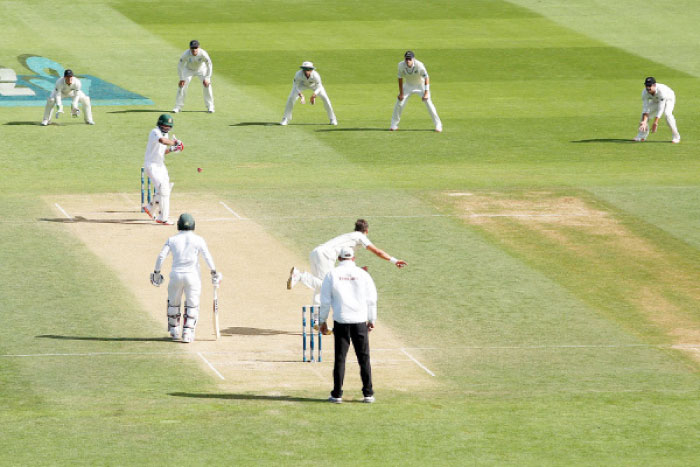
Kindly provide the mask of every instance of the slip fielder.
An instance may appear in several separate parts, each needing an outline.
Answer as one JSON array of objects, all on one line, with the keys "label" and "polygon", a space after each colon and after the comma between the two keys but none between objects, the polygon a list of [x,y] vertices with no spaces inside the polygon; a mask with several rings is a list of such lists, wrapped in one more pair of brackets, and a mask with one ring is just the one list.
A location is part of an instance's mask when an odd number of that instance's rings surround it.
[{"label": "slip fielder", "polygon": [[399,92],[391,120],[390,131],[397,131],[401,115],[409,97],[414,94],[420,95],[427,108],[429,114],[433,122],[436,132],[442,132],[442,124],[430,96],[430,79],[427,71],[423,63],[414,58],[414,53],[410,50],[404,53],[404,60],[398,63],[398,80]]},{"label": "slip fielder", "polygon": [[[644,141],[648,138],[649,132],[656,133],[658,126],[658,121],[663,114],[672,132],[672,143],[680,143],[680,137],[673,114],[673,110],[675,105],[675,94],[671,88],[661,83],[657,83],[654,77],[647,77],[645,80],[645,88],[642,92],[643,110],[637,136],[633,139],[636,141]],[[654,114],[654,121],[649,129],[649,116]]]},{"label": "slip fielder", "polygon": [[297,100],[300,100],[301,104],[305,104],[305,99],[302,92],[306,90],[312,90],[313,92],[310,98],[310,102],[313,106],[317,97],[321,98],[328,116],[330,125],[337,125],[337,120],[335,115],[329,98],[322,84],[321,78],[319,74],[315,69],[313,63],[309,61],[304,61],[300,67],[300,70],[296,72],[293,81],[293,86],[288,98],[283,117],[280,123],[283,126],[287,125],[292,119],[292,110]]},{"label": "slip fielder", "polygon": [[205,50],[200,48],[199,40],[192,40],[189,45],[189,49],[183,53],[178,63],[178,68],[179,80],[175,106],[172,111],[176,113],[180,112],[184,105],[188,87],[192,78],[196,76],[202,81],[203,87],[203,95],[205,104],[209,113],[214,113],[214,105],[211,81],[213,70],[213,65],[210,56]]}]

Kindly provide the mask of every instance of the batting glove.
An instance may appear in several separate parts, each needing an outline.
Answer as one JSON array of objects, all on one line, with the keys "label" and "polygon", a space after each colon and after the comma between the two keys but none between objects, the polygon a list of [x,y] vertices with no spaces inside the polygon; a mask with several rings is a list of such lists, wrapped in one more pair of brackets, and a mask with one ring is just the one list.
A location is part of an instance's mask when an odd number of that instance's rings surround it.
[{"label": "batting glove", "polygon": [[154,271],[154,272],[150,274],[150,280],[153,286],[158,287],[163,283],[164,277],[159,271]]},{"label": "batting glove", "polygon": [[212,270],[211,273],[212,283],[213,285],[218,287],[223,277],[221,273],[214,270]]}]

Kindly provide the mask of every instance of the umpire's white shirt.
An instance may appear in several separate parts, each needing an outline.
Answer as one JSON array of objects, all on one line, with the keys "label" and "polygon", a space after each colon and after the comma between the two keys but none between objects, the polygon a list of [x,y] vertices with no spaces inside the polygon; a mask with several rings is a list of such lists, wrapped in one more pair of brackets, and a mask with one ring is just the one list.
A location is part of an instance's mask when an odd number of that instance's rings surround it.
[{"label": "umpire's white shirt", "polygon": [[160,142],[160,138],[168,138],[168,133],[163,133],[158,126],[150,132],[145,154],[144,163],[145,167],[151,164],[163,165],[165,156],[166,146]]},{"label": "umpire's white shirt", "polygon": [[377,292],[376,287],[370,275],[362,269],[356,266],[355,262],[351,260],[345,260],[325,276],[321,289],[321,299],[320,322],[326,322],[332,305],[333,311],[333,318],[334,322],[349,324],[354,323],[375,322],[377,315]]},{"label": "umpire's white shirt", "polygon": [[298,70],[295,75],[293,81],[293,85],[296,92],[301,92],[305,90],[312,90],[316,93],[320,92],[323,88],[321,78],[318,72],[314,70],[311,72],[308,78],[303,70]]},{"label": "umpire's white shirt", "polygon": [[172,253],[173,259],[171,273],[185,273],[200,272],[198,258],[201,253],[211,271],[216,270],[212,257],[203,238],[197,235],[192,231],[184,230],[169,238],[165,243],[157,259],[154,271],[160,271],[162,264],[169,253]]},{"label": "umpire's white shirt", "polygon": [[656,91],[654,95],[650,94],[645,88],[642,92],[643,112],[644,113],[650,114],[651,110],[656,110],[656,113],[655,117],[660,118],[664,113],[667,102],[675,102],[675,94],[673,90],[666,85],[660,83],[656,83]]},{"label": "umpire's white shirt", "polygon": [[204,49],[199,48],[196,56],[192,54],[190,49],[187,49],[182,55],[178,64],[178,70],[180,79],[183,80],[187,78],[187,71],[202,75],[206,79],[210,80],[213,72],[213,65],[209,55]]},{"label": "umpire's white shirt", "polygon": [[408,86],[421,88],[424,86],[425,80],[429,78],[428,73],[423,63],[414,58],[412,67],[408,67],[405,60],[398,63],[398,72],[397,77],[404,79],[404,84],[410,85]]},{"label": "umpire's white shirt", "polygon": [[65,83],[65,78],[60,78],[56,81],[55,86],[53,93],[53,97],[59,94],[62,98],[71,97],[75,97],[78,91],[81,91],[81,82],[77,78],[73,77],[70,85]]}]

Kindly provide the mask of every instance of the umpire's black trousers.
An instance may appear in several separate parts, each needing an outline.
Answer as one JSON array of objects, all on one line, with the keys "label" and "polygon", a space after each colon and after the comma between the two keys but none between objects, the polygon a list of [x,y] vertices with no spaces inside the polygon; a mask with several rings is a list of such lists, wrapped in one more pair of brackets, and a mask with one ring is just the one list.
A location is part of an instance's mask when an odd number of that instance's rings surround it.
[{"label": "umpire's black trousers", "polygon": [[362,391],[364,396],[373,396],[373,392],[371,376],[369,336],[369,331],[365,322],[352,324],[334,322],[333,335],[334,333],[335,357],[333,374],[334,380],[334,386],[331,396],[337,398],[342,397],[346,358],[351,340],[360,368],[360,373],[363,385]]}]

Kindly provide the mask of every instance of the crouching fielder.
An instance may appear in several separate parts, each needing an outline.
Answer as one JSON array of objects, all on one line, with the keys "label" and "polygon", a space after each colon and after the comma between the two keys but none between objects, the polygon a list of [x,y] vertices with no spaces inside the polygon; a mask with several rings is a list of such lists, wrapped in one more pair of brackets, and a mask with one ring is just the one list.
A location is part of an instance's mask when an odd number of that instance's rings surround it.
[{"label": "crouching fielder", "polygon": [[[661,83],[657,83],[654,77],[647,77],[645,80],[645,88],[642,92],[643,110],[637,136],[633,139],[636,141],[644,141],[648,138],[649,132],[656,133],[658,126],[658,122],[661,116],[665,116],[666,121],[672,132],[672,143],[680,143],[680,137],[673,114],[673,110],[675,106],[675,93],[671,88]],[[655,117],[650,129],[649,125],[649,118],[651,114]]]},{"label": "crouching fielder", "polygon": [[150,277],[151,283],[157,287],[163,283],[163,276],[160,272],[163,263],[170,252],[173,257],[168,288],[168,303],[167,307],[168,331],[173,340],[179,339],[180,308],[183,291],[185,295],[185,303],[183,321],[182,343],[190,343],[194,341],[196,324],[198,319],[201,289],[201,279],[198,259],[199,255],[203,257],[211,271],[212,284],[218,286],[222,278],[221,274],[216,272],[214,262],[204,239],[194,233],[195,225],[194,217],[184,212],[179,218],[177,223],[178,233],[167,240],[156,260],[154,271]]},{"label": "crouching fielder", "polygon": [[81,91],[81,84],[80,80],[74,77],[72,69],[65,69],[63,78],[60,78],[56,81],[54,89],[47,100],[43,118],[41,125],[46,127],[50,122],[53,108],[56,106],[55,118],[57,119],[64,113],[62,99],[72,97],[71,108],[71,113],[74,118],[78,117],[80,113],[78,105],[79,103],[83,105],[84,117],[85,124],[94,125],[92,116],[90,98]]},{"label": "crouching fielder", "polygon": [[300,66],[301,70],[297,71],[293,79],[293,86],[288,98],[283,117],[280,123],[283,126],[287,125],[292,119],[292,114],[293,108],[297,100],[300,100],[301,104],[305,104],[305,99],[302,92],[306,90],[312,90],[313,92],[310,98],[310,102],[313,106],[317,97],[321,98],[329,120],[330,125],[337,125],[337,120],[335,115],[329,98],[322,84],[322,81],[312,62],[306,61]]}]

